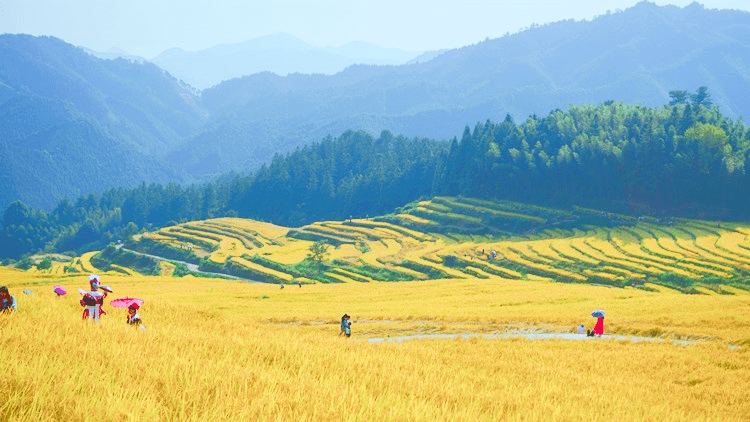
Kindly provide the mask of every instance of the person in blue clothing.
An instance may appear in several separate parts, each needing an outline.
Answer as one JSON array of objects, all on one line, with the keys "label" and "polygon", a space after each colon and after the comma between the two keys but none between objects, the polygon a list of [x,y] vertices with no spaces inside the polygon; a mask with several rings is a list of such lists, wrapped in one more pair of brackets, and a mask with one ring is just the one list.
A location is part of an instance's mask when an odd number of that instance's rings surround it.
[{"label": "person in blue clothing", "polygon": [[339,334],[340,335],[345,333],[346,337],[350,337],[351,333],[351,322],[349,321],[350,317],[348,314],[344,314],[341,319],[341,324],[340,326],[341,330]]},{"label": "person in blue clothing", "polygon": [[0,286],[0,312],[8,312],[16,310],[17,305],[15,297],[10,295],[9,291],[7,286]]}]

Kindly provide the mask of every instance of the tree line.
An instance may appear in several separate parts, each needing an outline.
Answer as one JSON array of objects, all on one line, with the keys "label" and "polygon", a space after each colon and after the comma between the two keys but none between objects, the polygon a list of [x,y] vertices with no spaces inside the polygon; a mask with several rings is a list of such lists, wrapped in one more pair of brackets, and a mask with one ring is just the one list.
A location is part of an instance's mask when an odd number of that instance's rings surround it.
[{"label": "tree line", "polygon": [[706,89],[702,87],[688,102],[679,90],[670,92],[673,101],[664,107],[651,108],[608,101],[597,106],[589,105],[573,106],[568,111],[556,110],[543,118],[531,117],[518,126],[509,116],[500,124],[477,124],[472,131],[466,128],[460,141],[454,139],[447,156],[438,165],[434,194],[471,196],[483,198],[501,198],[559,206],[579,205],[632,214],[675,215],[704,218],[747,219],[749,202],[745,194],[750,182],[745,170],[750,144],[750,135],[741,120],[733,121],[721,115],[717,107],[712,106]]},{"label": "tree line", "polygon": [[387,213],[411,201],[434,195],[460,195],[485,199],[508,199],[557,207],[577,205],[622,213],[740,220],[750,218],[750,199],[743,195],[750,187],[745,165],[750,157],[750,132],[741,120],[734,121],[722,115],[711,103],[707,89],[701,86],[695,94],[672,90],[670,104],[652,108],[609,101],[596,105],[581,105],[554,111],[544,117],[532,115],[519,125],[509,115],[499,123],[489,121],[466,127],[460,139],[454,137],[450,142],[397,136],[385,130],[377,137],[361,131],[348,131],[337,138],[327,138],[284,155],[276,155],[271,162],[250,175],[228,175],[216,182],[192,186],[148,184],[131,189],[119,188],[62,201],[50,212],[35,210],[16,200],[4,212],[0,240],[0,257],[15,259],[35,251],[79,252],[95,249],[136,233],[186,221],[226,216],[251,218],[294,227],[318,220],[373,216]]}]

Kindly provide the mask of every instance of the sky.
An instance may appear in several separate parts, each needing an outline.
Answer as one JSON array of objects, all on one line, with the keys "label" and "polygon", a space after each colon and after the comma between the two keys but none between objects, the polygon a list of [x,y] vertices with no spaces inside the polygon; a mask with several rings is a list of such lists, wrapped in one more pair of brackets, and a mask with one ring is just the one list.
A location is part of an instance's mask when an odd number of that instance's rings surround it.
[{"label": "sky", "polygon": [[[597,16],[631,7],[640,0],[367,0],[11,0],[0,0],[0,33],[19,33],[54,36],[72,44],[102,52],[118,49],[146,58],[152,58],[168,48],[178,47],[192,52],[221,44],[237,43],[272,34],[287,33],[317,47],[338,46],[357,41],[415,52],[461,47],[521,30],[530,26],[569,19],[590,20]],[[706,8],[750,10],[750,0],[699,0]],[[684,7],[694,0],[651,0],[657,4]]]}]

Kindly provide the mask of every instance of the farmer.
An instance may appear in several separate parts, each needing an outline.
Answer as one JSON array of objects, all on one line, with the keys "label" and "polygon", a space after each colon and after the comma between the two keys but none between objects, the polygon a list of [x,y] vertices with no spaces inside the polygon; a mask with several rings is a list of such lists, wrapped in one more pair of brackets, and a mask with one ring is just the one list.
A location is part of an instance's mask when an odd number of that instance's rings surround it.
[{"label": "farmer", "polygon": [[592,336],[593,335],[599,335],[599,336],[603,335],[604,327],[604,317],[599,317],[598,319],[597,317],[597,322],[593,330]]},{"label": "farmer", "polygon": [[341,323],[340,326],[341,330],[339,334],[339,335],[344,334],[348,337],[350,337],[351,333],[351,324],[349,321],[350,317],[348,314],[344,314],[341,319]]},{"label": "farmer", "polygon": [[597,309],[591,313],[592,317],[598,318],[593,331],[587,331],[587,335],[592,337],[597,335],[602,337],[604,329],[604,319],[606,312],[601,309]]},{"label": "farmer", "polygon": [[17,306],[15,297],[10,295],[7,286],[0,286],[0,312],[8,312],[16,310],[16,306]]},{"label": "farmer", "polygon": [[141,325],[141,320],[139,314],[138,315],[139,306],[137,303],[133,303],[128,306],[127,324],[137,326]]},{"label": "farmer", "polygon": [[100,316],[106,314],[101,308],[107,295],[107,291],[99,292],[99,276],[92,274],[89,278],[89,282],[91,287],[91,291],[85,293],[80,301],[80,303],[84,308],[82,319],[92,318],[97,323],[100,321]]}]

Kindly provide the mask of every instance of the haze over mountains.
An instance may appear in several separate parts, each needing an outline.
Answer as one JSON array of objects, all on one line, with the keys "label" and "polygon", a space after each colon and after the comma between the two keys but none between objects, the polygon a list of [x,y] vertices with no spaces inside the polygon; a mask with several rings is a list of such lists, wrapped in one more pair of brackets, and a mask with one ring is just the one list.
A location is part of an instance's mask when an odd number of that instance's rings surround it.
[{"label": "haze over mountains", "polygon": [[[387,129],[394,133],[445,140],[461,134],[464,127],[489,120],[500,121],[508,114],[521,121],[531,114],[543,115],[570,104],[595,103],[610,100],[656,106],[669,102],[669,90],[693,90],[706,85],[723,114],[734,118],[750,116],[750,12],[708,10],[697,4],[682,8],[642,2],[627,10],[586,21],[568,21],[530,28],[523,32],[445,52],[431,60],[395,66],[355,65],[333,75],[261,72],[233,79],[200,91],[148,62],[100,59],[58,39],[20,35],[0,35],[0,163],[0,208],[19,198],[33,207],[52,208],[60,199],[115,186],[130,186],[142,182],[192,181],[231,171],[251,172],[273,157],[331,135],[335,137],[348,129],[362,129],[376,134]],[[158,56],[166,63],[218,61],[221,54],[232,58],[233,47],[225,46],[194,53],[171,51]]]},{"label": "haze over mountains", "polygon": [[177,48],[170,49],[149,60],[166,70],[172,75],[201,90],[216,85],[225,80],[266,71],[284,76],[291,73],[314,74],[333,74],[355,64],[392,65],[400,65],[418,57],[422,52],[409,52],[399,49],[383,48],[367,43],[352,43],[338,47],[314,47],[288,34],[276,34],[255,39],[242,43],[220,45],[200,51],[192,52]]}]

